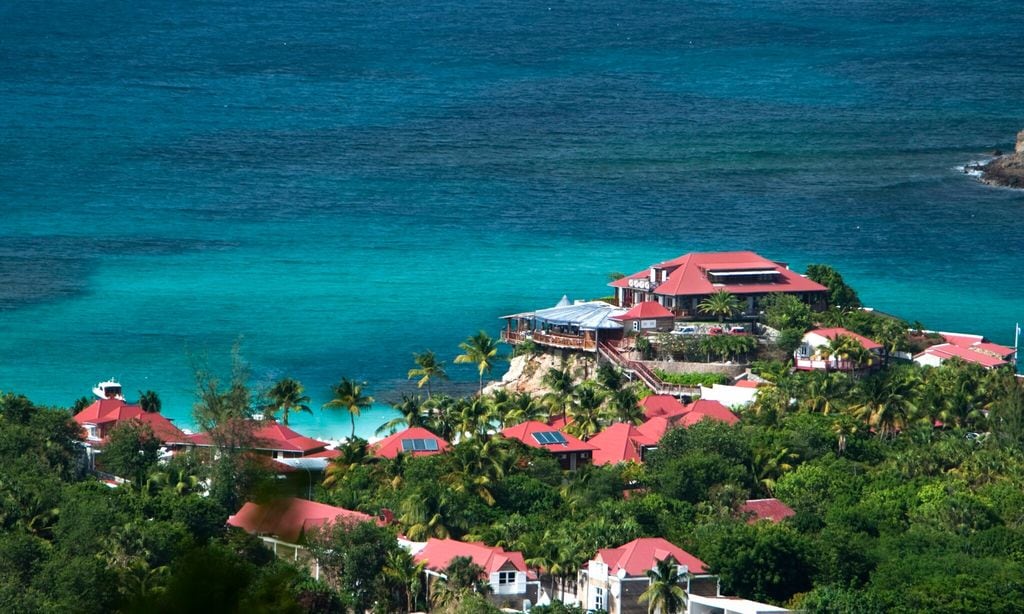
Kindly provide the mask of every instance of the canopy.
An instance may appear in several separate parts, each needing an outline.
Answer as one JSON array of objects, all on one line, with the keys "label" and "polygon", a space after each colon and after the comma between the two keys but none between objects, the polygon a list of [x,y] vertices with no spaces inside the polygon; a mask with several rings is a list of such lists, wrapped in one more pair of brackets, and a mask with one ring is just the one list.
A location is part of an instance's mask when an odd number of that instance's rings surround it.
[{"label": "canopy", "polygon": [[582,330],[613,329],[622,329],[622,324],[611,317],[626,313],[626,309],[620,308],[601,301],[592,301],[543,309],[533,312],[532,319],[554,325],[569,326],[574,326]]}]

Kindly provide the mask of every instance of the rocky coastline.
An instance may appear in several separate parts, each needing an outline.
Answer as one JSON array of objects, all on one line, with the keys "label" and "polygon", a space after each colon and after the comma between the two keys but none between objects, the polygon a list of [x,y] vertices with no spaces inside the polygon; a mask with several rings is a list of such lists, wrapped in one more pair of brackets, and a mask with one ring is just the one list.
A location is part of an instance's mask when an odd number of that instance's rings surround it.
[{"label": "rocky coastline", "polygon": [[985,163],[969,164],[964,167],[964,172],[970,174],[976,174],[982,182],[989,185],[1019,189],[1024,189],[1024,129],[1017,134],[1015,149],[1013,153],[1002,155],[998,153],[993,159]]}]

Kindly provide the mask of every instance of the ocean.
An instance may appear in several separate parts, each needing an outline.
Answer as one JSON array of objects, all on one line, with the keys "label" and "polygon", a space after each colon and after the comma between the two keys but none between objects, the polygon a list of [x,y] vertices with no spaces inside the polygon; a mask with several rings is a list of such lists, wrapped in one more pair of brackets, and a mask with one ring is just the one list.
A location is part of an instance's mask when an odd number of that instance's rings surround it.
[{"label": "ocean", "polygon": [[[25,394],[39,403],[69,405],[101,380],[116,376],[129,394],[153,388],[164,400],[164,413],[189,427],[196,361],[227,369],[231,345],[239,339],[257,385],[287,374],[302,380],[318,409],[342,375],[364,380],[380,404],[360,417],[357,430],[366,437],[391,414],[385,403],[405,389],[413,352],[431,348],[450,363],[461,340],[480,329],[497,334],[501,315],[608,293],[607,277],[690,251],[752,249],[797,268],[825,262],[838,268],[869,305],[937,329],[977,332],[1011,344],[1015,321],[1024,321],[1024,193],[984,186],[955,168],[1011,146],[1024,121],[1024,9],[1017,0],[909,2],[760,1],[664,2],[414,2],[238,1],[104,3],[7,1],[0,10],[0,388]],[[313,436],[334,437],[348,433],[348,415],[317,411],[293,419],[294,427]],[[473,389],[475,369],[449,365],[456,391]]]}]

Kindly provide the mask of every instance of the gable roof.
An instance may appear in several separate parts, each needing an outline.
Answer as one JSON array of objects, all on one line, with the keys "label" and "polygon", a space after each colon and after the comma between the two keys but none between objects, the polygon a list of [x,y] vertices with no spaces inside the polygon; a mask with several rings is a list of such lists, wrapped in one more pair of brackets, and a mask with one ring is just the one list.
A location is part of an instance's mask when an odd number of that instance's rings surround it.
[{"label": "gable roof", "polygon": [[586,442],[596,447],[593,456],[593,464],[598,465],[619,463],[628,461],[641,462],[641,447],[656,445],[659,438],[653,438],[633,425],[625,423],[617,423],[608,427],[592,437]]},{"label": "gable roof", "polygon": [[[273,420],[264,420],[259,423],[253,433],[254,442],[253,449],[260,450],[292,452],[298,452],[304,455],[325,450],[327,443],[304,436],[290,428]],[[197,433],[188,438],[198,446],[212,446],[213,442],[207,433]]]},{"label": "gable roof", "polygon": [[650,395],[639,401],[644,410],[644,416],[647,418],[677,416],[686,413],[686,407],[681,401],[670,395]]},{"label": "gable roof", "polygon": [[687,565],[690,574],[706,572],[706,566],[700,559],[662,538],[639,538],[617,548],[599,550],[595,558],[607,565],[609,574],[617,574],[620,569],[625,571],[627,576],[642,576],[656,565],[657,561],[664,560],[667,556],[672,555],[680,565]]},{"label": "gable roof", "polygon": [[954,358],[958,358],[967,362],[975,363],[987,368],[991,368],[1007,364],[1007,361],[985,352],[975,350],[972,345],[965,347],[948,343],[928,347],[914,358],[917,358],[923,355],[931,355],[937,357],[942,361]]},{"label": "gable roof", "polygon": [[155,436],[164,443],[177,444],[191,443],[189,437],[167,418],[158,413],[147,413],[139,405],[129,404],[120,399],[112,398],[95,401],[72,418],[80,425],[92,424],[97,426],[134,420],[149,426]]},{"label": "gable roof", "polygon": [[688,426],[698,422],[705,417],[732,425],[738,423],[740,419],[728,407],[717,401],[700,399],[686,406],[687,411],[678,422],[682,425]]},{"label": "gable roof", "polygon": [[643,319],[674,318],[674,314],[669,310],[656,301],[644,301],[635,305],[624,314],[612,316],[612,319],[623,321],[626,320]]},{"label": "gable roof", "polygon": [[532,579],[536,577],[535,573],[527,568],[522,553],[514,551],[506,551],[502,548],[487,546],[481,542],[463,542],[452,539],[444,539],[430,538],[424,547],[413,558],[418,562],[426,562],[427,568],[436,571],[442,571],[450,564],[451,560],[457,557],[469,557],[476,564],[482,567],[487,575],[500,571],[513,569],[526,573],[527,577]]},{"label": "gable roof", "polygon": [[665,417],[653,417],[637,427],[637,430],[644,434],[648,439],[656,444],[660,441],[663,436],[670,426],[670,419]]},{"label": "gable roof", "polygon": [[795,511],[783,502],[775,498],[767,498],[765,499],[755,499],[747,500],[740,508],[741,515],[749,515],[748,523],[752,523],[763,520],[767,520],[773,522],[779,522],[784,519],[795,515]]},{"label": "gable roof", "polygon": [[[537,421],[527,421],[502,430],[501,434],[507,438],[516,439],[530,447],[547,450],[554,453],[562,452],[591,451],[596,449],[594,446],[562,431],[555,431],[550,425]],[[553,432],[561,433],[566,441],[565,443],[541,444],[533,437],[534,433]]]},{"label": "gable roof", "polygon": [[[653,265],[644,270],[610,283],[614,287],[628,288],[631,279],[649,278],[650,268],[668,271],[668,278],[654,288],[654,294],[671,296],[708,295],[723,289],[735,294],[782,292],[826,292],[825,287],[788,269],[785,265],[766,259],[750,250],[735,252],[691,253]],[[772,271],[776,276],[775,281],[769,282],[714,284],[706,277],[709,271],[741,271]]]},{"label": "gable roof", "polygon": [[286,542],[297,543],[302,535],[309,529],[323,526],[328,523],[343,522],[355,523],[373,521],[373,517],[364,513],[293,497],[262,504],[247,501],[238,512],[228,518],[227,524],[244,529],[249,533],[275,535]]},{"label": "gable roof", "polygon": [[882,345],[866,337],[853,332],[841,327],[833,327],[831,328],[820,328],[809,331],[803,336],[805,340],[810,335],[816,335],[831,340],[835,340],[838,336],[843,336],[851,338],[858,342],[865,350],[882,349]]},{"label": "gable roof", "polygon": [[[442,453],[450,447],[447,441],[426,429],[419,427],[411,427],[399,432],[394,433],[371,446],[372,453],[376,456],[387,458],[395,458],[399,453],[411,454],[415,456],[424,456]],[[432,440],[437,443],[437,450],[420,450],[408,451],[403,449],[403,441],[416,439]]]}]

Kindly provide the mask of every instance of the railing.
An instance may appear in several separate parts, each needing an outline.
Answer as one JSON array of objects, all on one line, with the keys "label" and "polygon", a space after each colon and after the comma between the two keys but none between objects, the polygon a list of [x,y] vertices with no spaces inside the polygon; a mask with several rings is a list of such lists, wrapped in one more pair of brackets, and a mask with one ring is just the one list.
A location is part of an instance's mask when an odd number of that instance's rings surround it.
[{"label": "railing", "polygon": [[666,383],[659,378],[651,369],[641,362],[629,360],[616,348],[611,343],[603,342],[598,346],[598,354],[634,375],[656,394],[668,394],[673,395],[694,394],[696,389],[692,387]]},{"label": "railing", "polygon": [[513,344],[531,340],[537,344],[560,348],[575,349],[592,352],[597,350],[597,344],[592,338],[561,334],[553,333],[544,333],[536,331],[514,331],[502,330],[501,335],[501,340]]}]

